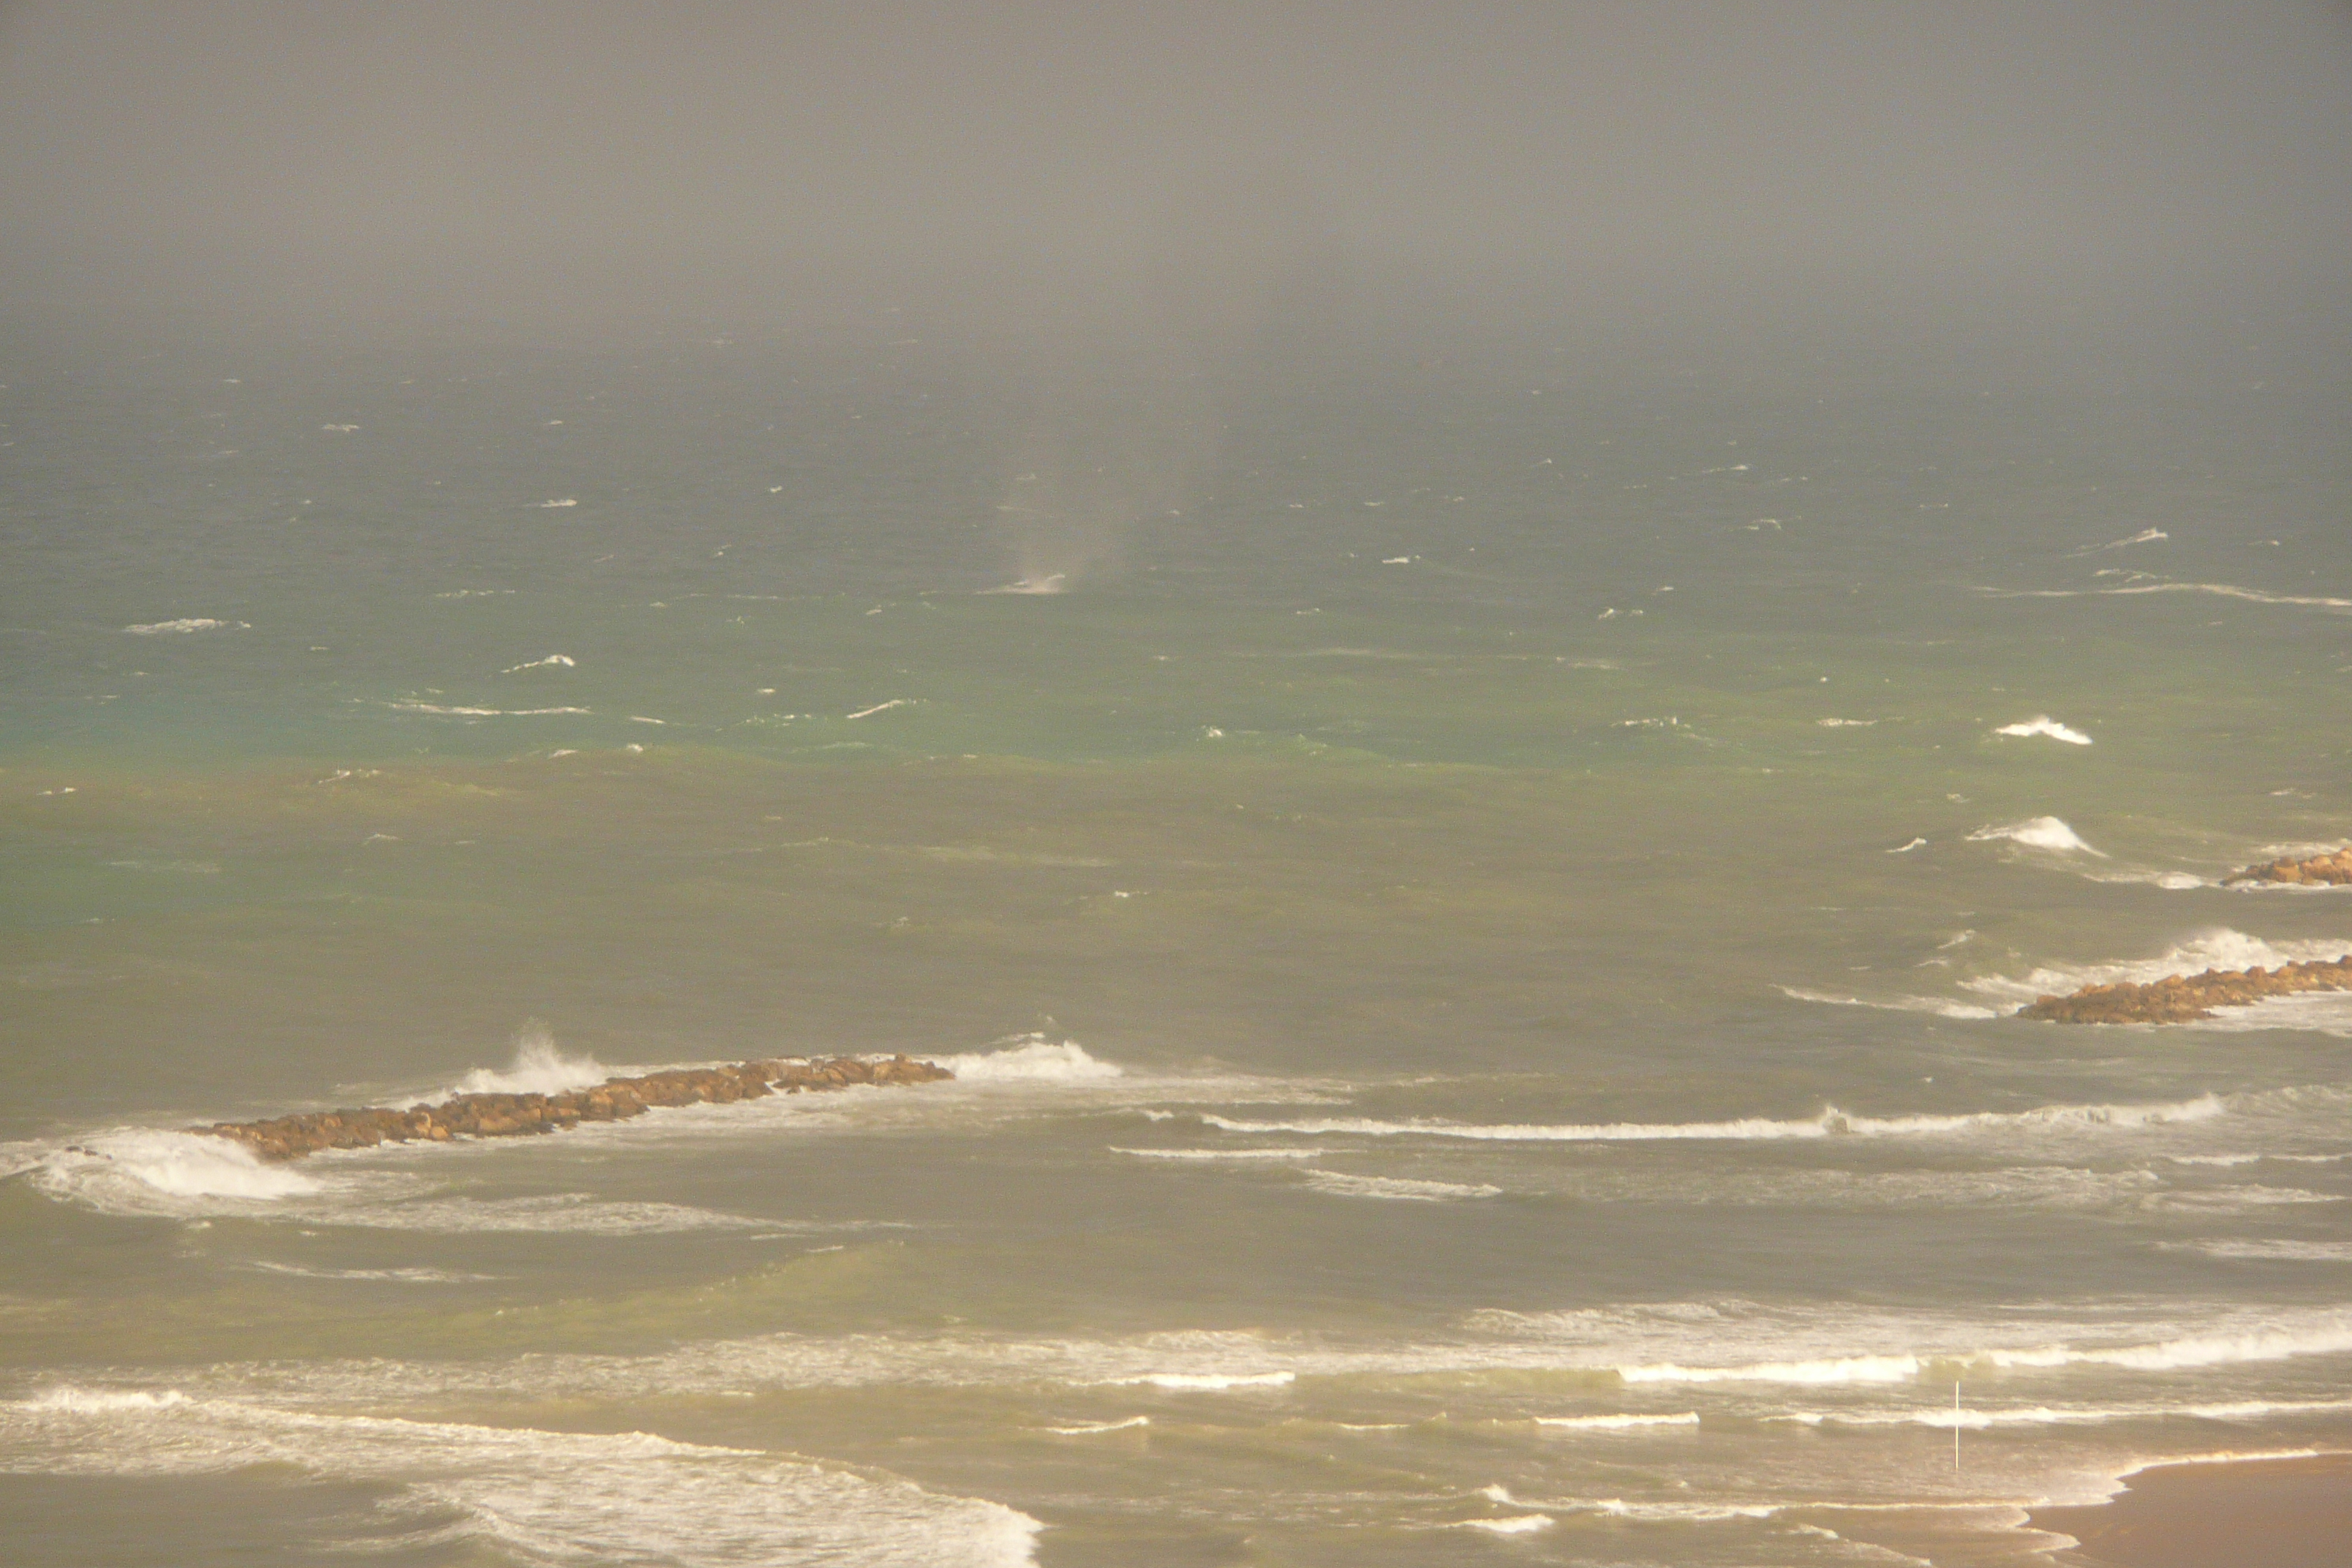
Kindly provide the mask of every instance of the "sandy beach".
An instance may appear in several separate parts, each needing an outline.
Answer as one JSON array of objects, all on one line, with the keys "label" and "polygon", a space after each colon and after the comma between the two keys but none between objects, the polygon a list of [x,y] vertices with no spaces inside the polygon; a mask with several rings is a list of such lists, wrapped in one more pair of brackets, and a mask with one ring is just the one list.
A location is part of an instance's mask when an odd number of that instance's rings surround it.
[{"label": "sandy beach", "polygon": [[2074,1536],[2080,1546],[2056,1554],[2057,1562],[2114,1568],[2334,1568],[2352,1559],[2352,1452],[2240,1462],[2157,1466],[2130,1475],[2125,1489],[2104,1505],[2038,1510],[2032,1515],[2032,1527]]}]

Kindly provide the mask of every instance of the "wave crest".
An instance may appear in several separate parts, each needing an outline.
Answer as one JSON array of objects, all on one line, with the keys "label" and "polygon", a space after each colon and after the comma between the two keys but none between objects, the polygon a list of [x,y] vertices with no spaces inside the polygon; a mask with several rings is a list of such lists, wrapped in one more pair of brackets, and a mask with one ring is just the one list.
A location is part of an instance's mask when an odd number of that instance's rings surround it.
[{"label": "wave crest", "polygon": [[933,1058],[954,1072],[958,1081],[994,1082],[1034,1081],[1076,1082],[1106,1080],[1125,1076],[1119,1065],[1095,1058],[1075,1041],[1048,1042],[1043,1035],[1022,1037],[1020,1043],[989,1052],[959,1054]]},{"label": "wave crest", "polygon": [[547,1026],[535,1021],[526,1024],[516,1037],[514,1059],[506,1069],[472,1068],[448,1091],[454,1095],[489,1093],[525,1093],[555,1094],[601,1085],[614,1074],[590,1056],[567,1057],[561,1052]]}]

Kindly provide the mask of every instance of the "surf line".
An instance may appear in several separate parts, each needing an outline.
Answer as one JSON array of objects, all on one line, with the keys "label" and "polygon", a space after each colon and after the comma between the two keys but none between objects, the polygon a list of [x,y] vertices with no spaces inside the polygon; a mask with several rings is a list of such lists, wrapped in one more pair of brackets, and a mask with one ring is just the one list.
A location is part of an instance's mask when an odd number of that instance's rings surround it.
[{"label": "surf line", "polygon": [[549,1133],[588,1122],[628,1120],[655,1108],[730,1102],[775,1094],[836,1090],[855,1085],[908,1086],[954,1078],[950,1068],[902,1055],[879,1061],[853,1057],[750,1061],[714,1068],[669,1069],[633,1078],[615,1078],[591,1088],[551,1094],[487,1092],[459,1094],[439,1104],[310,1112],[247,1122],[223,1122],[189,1129],[192,1132],[230,1139],[266,1161],[289,1161],[321,1150],[373,1147],[380,1143]]},{"label": "surf line", "polygon": [[2192,976],[2174,976],[2146,984],[2124,982],[2088,985],[2068,995],[2043,995],[2014,1016],[2022,1018],[2070,1024],[2182,1023],[2213,1019],[2216,1006],[2245,1006],[2268,996],[2322,991],[2352,991],[2352,954],[2339,959],[2291,962],[2269,970],[2258,965],[2239,972],[2210,969]]}]

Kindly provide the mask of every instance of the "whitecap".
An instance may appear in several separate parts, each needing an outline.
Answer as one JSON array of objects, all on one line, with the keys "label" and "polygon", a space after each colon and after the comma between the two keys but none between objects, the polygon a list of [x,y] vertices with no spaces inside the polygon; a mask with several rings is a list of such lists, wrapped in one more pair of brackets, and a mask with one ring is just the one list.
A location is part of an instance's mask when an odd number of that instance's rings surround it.
[{"label": "whitecap", "polygon": [[97,1414],[163,1410],[190,1404],[190,1396],[177,1390],[150,1391],[87,1390],[70,1386],[51,1389],[18,1404],[26,1411]]},{"label": "whitecap", "polygon": [[1905,1383],[1915,1379],[1927,1363],[1915,1355],[1862,1355],[1843,1357],[1720,1366],[1692,1366],[1668,1363],[1615,1367],[1614,1371],[1628,1384],[1757,1382],[1799,1384],[1870,1384]]},{"label": "whitecap", "polygon": [[2271,1207],[2337,1203],[2352,1200],[2343,1195],[2317,1192],[2307,1189],[2242,1184],[2219,1187],[2196,1188],[2162,1194],[2151,1200],[2151,1206],[2194,1212],[2240,1212]]},{"label": "whitecap", "polygon": [[392,700],[384,705],[397,710],[442,716],[483,717],[588,715],[593,711],[585,707],[564,706],[521,710],[502,710],[472,706],[434,704],[418,700]]},{"label": "whitecap", "polygon": [[1153,1373],[1109,1380],[1113,1384],[1147,1385],[1176,1392],[1218,1392],[1237,1389],[1284,1387],[1295,1383],[1297,1373],[1287,1371],[1257,1373]]},{"label": "whitecap", "polygon": [[2053,1131],[2073,1133],[2096,1129],[2131,1130],[2206,1121],[2225,1114],[2230,1105],[2221,1097],[2210,1093],[2182,1101],[2117,1104],[2049,1105],[2024,1110],[1874,1117],[1848,1114],[1833,1107],[1804,1119],[1746,1118],[1711,1122],[1566,1124],[1482,1124],[1420,1119],[1323,1118],[1286,1121],[1246,1121],[1204,1112],[1202,1123],[1236,1133],[1441,1138],[1503,1142],[1775,1141],[1833,1138],[1939,1137],[1990,1133]]},{"label": "whitecap", "polygon": [[2304,1327],[2263,1329],[2235,1333],[2192,1334],[2148,1344],[2101,1347],[2056,1346],[2024,1350],[1989,1350],[1976,1352],[1968,1359],[2002,1368],[2026,1369],[2081,1365],[2105,1365],[2132,1370],[2159,1372],[2271,1362],[2352,1351],[2352,1315],[2334,1314]]},{"label": "whitecap", "polygon": [[193,1200],[231,1200],[234,1206],[274,1204],[321,1191],[320,1182],[287,1165],[264,1163],[242,1143],[212,1135],[149,1130],[123,1130],[88,1136],[79,1142],[46,1151],[32,1169],[33,1184],[50,1196],[83,1201],[118,1213],[171,1213]]},{"label": "whitecap", "polygon": [[[2126,982],[2142,984],[2210,970],[2240,971],[2257,966],[2273,970],[2290,963],[2336,960],[2352,952],[2352,942],[2338,940],[2266,941],[2227,927],[2205,930],[2149,959],[2041,966],[2021,978],[1981,976],[1962,983],[1968,989],[2015,1005],[2028,1005],[2044,994],[2068,994],[2089,985]],[[2252,1007],[2235,1009],[2240,1025],[2261,1025],[2277,1016],[2295,1017],[2316,1007],[2320,1012],[2347,1005],[2347,993],[2312,993],[2269,999]]]},{"label": "whitecap", "polygon": [[1033,1035],[1008,1047],[986,1052],[958,1054],[932,1058],[953,1072],[960,1082],[1072,1082],[1096,1081],[1124,1077],[1121,1067],[1094,1058],[1074,1041],[1051,1042]]},{"label": "whitecap", "polygon": [[517,1035],[513,1060],[506,1069],[474,1068],[462,1077],[449,1090],[450,1094],[519,1093],[555,1094],[603,1084],[614,1074],[590,1056],[567,1057],[560,1050],[546,1026],[533,1022]]},{"label": "whitecap", "polygon": [[1971,1407],[1958,1411],[1941,1405],[1891,1411],[1793,1412],[1763,1419],[1814,1426],[1828,1425],[1869,1427],[1918,1426],[1942,1429],[1983,1430],[2018,1426],[2093,1426],[2150,1420],[2188,1419],[2216,1421],[2252,1421],[2282,1416],[2341,1413],[2352,1409],[2352,1401],[2246,1401],[2190,1404],[2145,1402],[2095,1405]]},{"label": "whitecap", "polygon": [[1030,1563],[1039,1522],[996,1502],[930,1492],[902,1479],[751,1451],[679,1442],[643,1433],[571,1433],[270,1408],[249,1401],[67,1389],[0,1407],[0,1468],[26,1473],[182,1477],[284,1465],[319,1477],[360,1479],[396,1488],[384,1507],[436,1522],[494,1556],[537,1563],[653,1562],[724,1568],[784,1562],[914,1562],[938,1568],[1009,1568]]},{"label": "whitecap", "polygon": [[2112,541],[2103,544],[2086,546],[2071,553],[2074,558],[2108,551],[2117,550],[2148,542],[2166,541],[2170,536],[2165,531],[2151,527],[2135,535]]},{"label": "whitecap", "polygon": [[1995,1009],[1944,998],[1912,996],[1870,999],[1780,984],[1776,988],[1793,1000],[1839,1005],[1861,1006],[1888,1010],[1926,1013],[1955,1019],[1990,1019],[2000,1016]]},{"label": "whitecap", "polygon": [[1306,1173],[1306,1180],[1315,1190],[1336,1195],[1396,1201],[1441,1202],[1498,1196],[1504,1189],[1486,1184],[1471,1184],[1426,1180],[1360,1175],[1318,1170]]},{"label": "whitecap", "polygon": [[327,1268],[262,1260],[250,1265],[257,1270],[301,1278],[340,1281],[386,1281],[417,1284],[441,1284],[479,1282],[498,1279],[500,1276],[447,1270],[424,1266],[374,1268]]},{"label": "whitecap", "polygon": [[561,654],[551,654],[537,659],[526,661],[501,670],[502,674],[510,674],[539,668],[576,668],[576,662],[572,658]]},{"label": "whitecap", "polygon": [[1993,733],[2002,736],[2024,738],[2041,736],[2076,745],[2087,746],[2095,743],[2091,737],[2043,713],[2024,721],[1998,728]]},{"label": "whitecap", "polygon": [[536,1197],[488,1200],[453,1198],[327,1208],[307,1216],[312,1223],[442,1234],[560,1234],[614,1237],[700,1233],[714,1231],[783,1231],[800,1228],[782,1222],[668,1203],[605,1201],[585,1193],[565,1193]]},{"label": "whitecap", "polygon": [[2168,890],[2185,890],[2213,886],[2212,880],[2191,873],[2145,868],[2130,868],[2101,871],[2085,869],[2082,874],[2091,880],[2103,883],[2128,885],[2150,885]]},{"label": "whitecap", "polygon": [[2220,1239],[2166,1245],[2169,1250],[2194,1250],[2212,1258],[2231,1260],[2352,1263],[2352,1241],[2304,1241],[2286,1239]]},{"label": "whitecap", "polygon": [[1695,1412],[1649,1415],[1620,1414],[1571,1416],[1538,1416],[1533,1419],[1539,1427],[1567,1430],[1612,1432],[1692,1426],[1700,1425],[1700,1415]]},{"label": "whitecap", "polygon": [[2010,840],[2029,847],[2061,853],[2078,851],[2101,856],[2063,821],[2053,816],[2042,816],[2008,824],[1980,827],[1967,836],[1970,841]]},{"label": "whitecap", "polygon": [[2168,582],[2117,587],[2073,590],[1978,590],[1996,597],[2065,598],[2085,596],[2120,596],[2178,593],[2191,593],[2230,597],[2260,604],[2352,611],[2352,600],[2327,596],[2282,595],[2225,584]]},{"label": "whitecap", "polygon": [[1062,1426],[1050,1426],[1045,1429],[1057,1435],[1071,1436],[1088,1436],[1137,1428],[1151,1425],[1149,1415],[1137,1415],[1118,1421]]},{"label": "whitecap", "polygon": [[250,624],[240,621],[234,622],[212,618],[190,617],[149,624],[128,626],[122,629],[131,635],[148,636],[198,633],[205,631],[233,629],[250,629]]},{"label": "whitecap", "polygon": [[[1325,1151],[1317,1149],[1286,1147],[1213,1150],[1193,1149],[1149,1149],[1110,1146],[1109,1152],[1142,1158],[1190,1162],[1234,1162],[1295,1160],[1312,1160],[1321,1157]],[[1146,1113],[1165,1120],[1171,1112]]]},{"label": "whitecap", "polygon": [[1929,1373],[1974,1366],[2021,1373],[2096,1365],[2141,1372],[2168,1372],[2280,1361],[2352,1351],[2352,1315],[2327,1310],[2299,1326],[2188,1335],[2151,1342],[2114,1344],[2067,1342],[2019,1346],[1958,1346],[1724,1364],[1643,1363],[1616,1365],[1613,1369],[1627,1384],[1679,1384],[1752,1382],[1821,1386],[1884,1385],[1914,1382]]},{"label": "whitecap", "polygon": [[1517,1535],[1537,1532],[1552,1527],[1555,1521],[1550,1516],[1538,1513],[1458,1521],[1453,1528],[1475,1530],[1499,1535]]}]

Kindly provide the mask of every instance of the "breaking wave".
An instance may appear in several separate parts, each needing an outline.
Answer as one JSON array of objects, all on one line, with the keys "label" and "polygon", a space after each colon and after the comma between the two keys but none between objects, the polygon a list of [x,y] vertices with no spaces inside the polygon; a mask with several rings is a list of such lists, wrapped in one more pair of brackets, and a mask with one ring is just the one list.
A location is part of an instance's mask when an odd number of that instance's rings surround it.
[{"label": "breaking wave", "polygon": [[418,700],[402,700],[384,704],[395,710],[442,716],[468,717],[495,717],[588,715],[593,712],[590,709],[574,706],[563,706],[521,710],[507,710],[472,706],[434,704]]},{"label": "breaking wave", "polygon": [[1979,589],[1990,596],[2005,598],[2067,598],[2091,596],[2130,596],[2181,593],[2211,595],[2261,604],[2352,612],[2352,600],[2327,596],[2283,595],[2226,584],[2166,582],[2105,588],[2021,590]]},{"label": "breaking wave", "polygon": [[1008,1047],[987,1052],[950,1055],[932,1058],[955,1073],[957,1080],[970,1082],[1061,1082],[1098,1081],[1125,1076],[1120,1066],[1093,1058],[1075,1041],[1048,1042],[1043,1036],[1029,1036]]},{"label": "breaking wave", "polygon": [[514,1060],[506,1069],[472,1068],[450,1090],[451,1094],[507,1093],[556,1094],[596,1086],[614,1075],[591,1057],[565,1057],[544,1025],[530,1024],[517,1037]]},{"label": "breaking wave", "polygon": [[591,1562],[656,1562],[700,1568],[857,1561],[920,1563],[935,1568],[1009,1568],[1030,1562],[1039,1522],[995,1502],[929,1492],[911,1483],[753,1451],[678,1442],[644,1433],[589,1434],[305,1412],[164,1391],[111,1392],[64,1388],[0,1406],[0,1469],[79,1476],[186,1476],[278,1464],[321,1477],[358,1479],[398,1488],[385,1504],[441,1537],[472,1541],[503,1560],[550,1566]]},{"label": "breaking wave", "polygon": [[1782,985],[1775,987],[1791,999],[1829,1005],[1856,1006],[1908,1012],[1921,1012],[1955,1019],[1989,1019],[2000,1016],[1994,1009],[1946,998],[1914,996],[1870,999]]},{"label": "breaking wave", "polygon": [[[2169,977],[2193,974],[2210,969],[2231,971],[2258,966],[2273,968],[2290,963],[2336,959],[2352,952],[2352,942],[2338,939],[2271,942],[2228,928],[2216,928],[2197,933],[2153,958],[2079,964],[2052,964],[2037,968],[2022,977],[1984,976],[1963,982],[1965,988],[2014,1005],[2027,1005],[2044,994],[2066,994],[2087,985],[2126,982],[2144,984]],[[2317,993],[2279,1001],[2326,1003],[2331,994],[2340,999],[2344,994]]]},{"label": "breaking wave", "polygon": [[242,1144],[201,1134],[148,1130],[123,1130],[99,1134],[46,1152],[32,1167],[33,1186],[52,1197],[79,1198],[114,1212],[173,1212],[184,1200],[228,1200],[233,1206],[272,1204],[320,1192],[322,1184],[297,1169],[262,1162]]},{"label": "breaking wave", "polygon": [[192,617],[125,626],[124,631],[131,635],[149,636],[197,633],[205,631],[229,629],[250,629],[250,624],[240,621],[234,622],[212,618]]},{"label": "breaking wave", "polygon": [[1202,1123],[1235,1133],[1445,1138],[1505,1142],[1633,1142],[1685,1140],[1721,1141],[1952,1136],[1990,1131],[2077,1131],[2095,1129],[2130,1129],[2204,1121],[2225,1113],[2224,1099],[2210,1093],[2187,1100],[2142,1104],[2052,1105],[2025,1110],[1877,1117],[1853,1115],[1832,1107],[1807,1119],[1746,1118],[1727,1121],[1676,1123],[1508,1124],[1465,1123],[1427,1119],[1316,1118],[1277,1121],[1241,1120],[1203,1112]]},{"label": "breaking wave", "polygon": [[2352,1263],[2352,1241],[2304,1241],[2286,1239],[2219,1239],[2167,1245],[2172,1249],[2195,1251],[2216,1258],[2233,1260]]},{"label": "breaking wave", "polygon": [[1894,1411],[1794,1412],[1768,1419],[1810,1426],[1916,1426],[1943,1429],[1982,1430],[2018,1426],[2088,1426],[2164,1419],[2191,1419],[2215,1421],[2253,1421],[2281,1416],[2341,1414],[2352,1410],[2352,1400],[2295,1401],[2247,1401],[2193,1404],[2141,1403],[2058,1406],[2040,1405],[1954,1410],[1941,1405]]},{"label": "breaking wave", "polygon": [[1504,1189],[1486,1184],[1467,1184],[1437,1181],[1359,1175],[1318,1170],[1306,1173],[1307,1181],[1315,1190],[1336,1195],[1399,1201],[1444,1202],[1499,1195]]},{"label": "breaking wave", "polygon": [[1142,1158],[1190,1162],[1238,1162],[1292,1160],[1301,1161],[1320,1158],[1325,1152],[1320,1149],[1288,1147],[1210,1150],[1199,1149],[1152,1149],[1110,1146],[1110,1152]]},{"label": "breaking wave", "polygon": [[1064,1436],[1089,1436],[1150,1426],[1150,1416],[1138,1415],[1117,1421],[1047,1427],[1048,1431]]},{"label": "breaking wave", "polygon": [[2070,826],[2054,816],[2042,816],[2003,825],[1987,826],[1967,835],[1970,842],[2010,840],[2027,847],[2059,853],[2086,853],[2098,857],[2102,854],[2079,837]]},{"label": "breaking wave", "polygon": [[2019,722],[1998,728],[1994,732],[2000,736],[2025,738],[2042,736],[2072,744],[2086,746],[2094,743],[2092,738],[2044,714]]},{"label": "breaking wave", "polygon": [[1499,1535],[1516,1535],[1538,1532],[1553,1527],[1555,1521],[1550,1516],[1538,1513],[1488,1519],[1481,1519],[1458,1521],[1449,1528],[1475,1530]]}]

